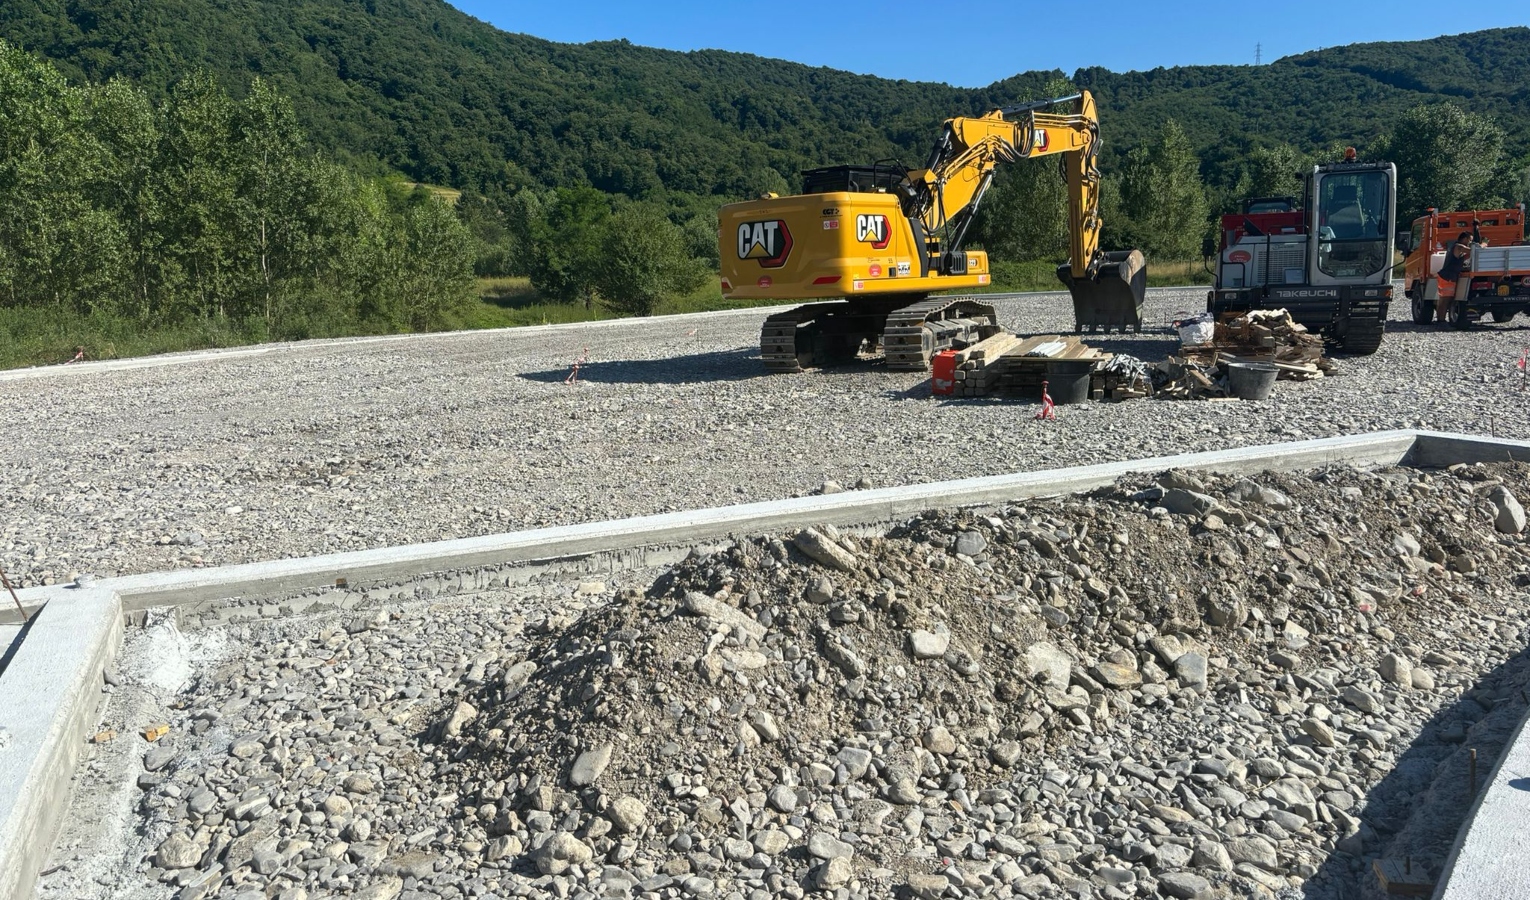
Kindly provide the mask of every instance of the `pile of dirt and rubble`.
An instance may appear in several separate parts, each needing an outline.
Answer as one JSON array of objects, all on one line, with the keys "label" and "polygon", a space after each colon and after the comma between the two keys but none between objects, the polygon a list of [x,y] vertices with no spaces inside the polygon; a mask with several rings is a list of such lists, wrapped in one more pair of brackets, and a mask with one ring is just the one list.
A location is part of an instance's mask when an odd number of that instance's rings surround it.
[{"label": "pile of dirt and rubble", "polygon": [[1487,608],[1522,605],[1530,565],[1516,493],[1527,493],[1525,466],[1476,466],[1445,474],[1344,469],[1245,480],[1179,472],[1082,497],[1014,505],[987,515],[929,513],[882,536],[859,537],[829,528],[739,542],[720,554],[694,555],[645,592],[629,591],[573,620],[543,619],[528,650],[463,698],[438,727],[472,831],[482,830],[489,859],[521,860],[529,876],[628,889],[766,897],[821,891],[881,897],[898,885],[922,898],[997,889],[1209,896],[1219,883],[1254,893],[1361,878],[1333,867],[1332,853],[1378,852],[1386,836],[1364,820],[1365,798],[1433,714],[1488,667],[1521,647],[1486,648],[1473,626]]}]

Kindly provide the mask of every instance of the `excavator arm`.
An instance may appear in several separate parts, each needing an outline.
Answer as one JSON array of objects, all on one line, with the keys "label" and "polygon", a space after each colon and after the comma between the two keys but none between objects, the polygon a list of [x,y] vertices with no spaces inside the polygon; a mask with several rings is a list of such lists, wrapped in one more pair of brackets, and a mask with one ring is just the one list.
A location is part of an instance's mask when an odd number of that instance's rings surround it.
[{"label": "excavator arm", "polygon": [[[1095,101],[1087,90],[1075,95],[998,109],[979,117],[949,118],[925,168],[911,171],[900,187],[905,215],[921,223],[934,255],[959,250],[983,197],[1001,163],[1061,154],[1069,201],[1069,261],[1056,272],[1073,297],[1077,330],[1140,328],[1140,315],[1146,287],[1145,261],[1139,251],[1107,253],[1100,250],[1100,214],[1099,127]],[[1070,112],[1051,111],[1071,101],[1073,106]]]},{"label": "excavator arm", "polygon": [[[927,235],[938,236],[946,249],[958,250],[1000,163],[1061,154],[1069,188],[1070,269],[1074,278],[1088,277],[1098,267],[1100,174],[1097,162],[1099,146],[1098,120],[1093,96],[1086,91],[1072,96],[997,109],[979,117],[949,118],[925,168],[911,171],[902,187],[905,214],[921,221]],[[1058,113],[1042,111],[1076,100],[1073,112]]]}]

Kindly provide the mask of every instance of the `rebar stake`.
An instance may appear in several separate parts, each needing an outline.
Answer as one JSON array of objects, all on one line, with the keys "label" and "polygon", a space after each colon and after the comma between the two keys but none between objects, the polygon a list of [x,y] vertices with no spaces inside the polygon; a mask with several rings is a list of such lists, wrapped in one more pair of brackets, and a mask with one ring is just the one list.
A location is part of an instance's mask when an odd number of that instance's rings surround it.
[{"label": "rebar stake", "polygon": [[1477,789],[1477,748],[1471,748],[1469,757],[1470,763],[1470,796],[1474,797]]},{"label": "rebar stake", "polygon": [[0,580],[12,598],[22,618],[23,624],[30,620],[27,613],[4,571],[3,566],[0,566]]}]

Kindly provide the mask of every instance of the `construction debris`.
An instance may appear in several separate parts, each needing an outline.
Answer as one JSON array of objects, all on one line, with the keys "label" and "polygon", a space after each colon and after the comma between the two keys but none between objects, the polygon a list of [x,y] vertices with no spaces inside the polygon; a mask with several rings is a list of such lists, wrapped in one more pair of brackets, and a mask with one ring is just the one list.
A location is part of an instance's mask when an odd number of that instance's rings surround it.
[{"label": "construction debris", "polygon": [[1210,343],[1182,345],[1179,353],[1155,365],[1155,384],[1153,396],[1163,399],[1228,398],[1227,366],[1233,363],[1259,362],[1273,364],[1278,370],[1277,380],[1308,381],[1336,372],[1338,366],[1325,356],[1323,339],[1292,319],[1288,311],[1280,310],[1255,310],[1224,323],[1217,323]]}]

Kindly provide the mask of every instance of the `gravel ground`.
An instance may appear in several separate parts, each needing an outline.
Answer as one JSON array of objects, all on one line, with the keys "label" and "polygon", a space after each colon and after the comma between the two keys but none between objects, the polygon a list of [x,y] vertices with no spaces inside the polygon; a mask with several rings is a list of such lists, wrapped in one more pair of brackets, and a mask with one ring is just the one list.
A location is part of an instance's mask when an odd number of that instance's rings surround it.
[{"label": "gravel ground", "polygon": [[[0,383],[0,408],[12,437],[0,451],[0,552],[14,579],[33,586],[82,572],[103,576],[319,554],[800,495],[831,479],[849,486],[864,477],[878,487],[1390,428],[1413,427],[1519,436],[1530,434],[1530,412],[1512,376],[1526,332],[1512,324],[1464,332],[1420,331],[1400,322],[1376,356],[1343,361],[1340,377],[1303,384],[1281,383],[1273,399],[1259,403],[1097,403],[1064,409],[1055,423],[1035,423],[1028,407],[991,400],[943,402],[929,397],[924,377],[868,366],[771,378],[761,374],[755,346],[762,314],[665,318],[602,326],[434,336],[379,343],[291,345],[264,355],[99,373],[69,372]],[[1001,321],[1020,332],[1042,333],[1071,326],[1066,294],[1033,294],[999,301]],[[1204,306],[1199,289],[1152,291],[1146,318],[1155,324]],[[1168,332],[1096,341],[1103,348],[1156,360],[1175,346]],[[591,357],[576,387],[562,383],[571,363],[587,345]]]},{"label": "gravel ground", "polygon": [[[1484,774],[1526,708],[1530,550],[1521,498],[1530,494],[1524,463],[1436,471],[1331,469],[1240,479],[1181,472],[1132,477],[1100,492],[973,513],[928,512],[882,534],[845,535],[832,528],[752,537],[661,571],[623,573],[607,582],[543,583],[458,597],[386,591],[354,613],[264,619],[183,633],[161,616],[128,634],[103,723],[118,736],[87,748],[66,830],[40,887],[41,900],[288,900],[531,897],[759,900],[1018,897],[1379,899],[1369,861],[1406,856],[1435,874],[1469,805],[1466,753],[1480,750]],[[161,722],[168,732],[151,746],[136,732]]]}]

